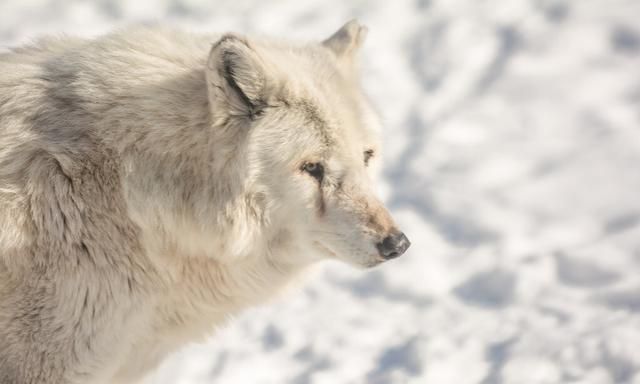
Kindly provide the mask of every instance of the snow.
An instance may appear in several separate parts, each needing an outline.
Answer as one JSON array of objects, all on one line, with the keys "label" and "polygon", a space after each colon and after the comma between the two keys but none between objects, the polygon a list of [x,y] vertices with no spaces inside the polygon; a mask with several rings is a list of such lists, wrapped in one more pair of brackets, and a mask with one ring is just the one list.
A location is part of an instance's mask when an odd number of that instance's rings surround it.
[{"label": "snow", "polygon": [[265,306],[248,310],[205,344],[189,346],[175,355],[148,379],[148,384],[240,383],[484,383],[585,383],[640,383],[640,39],[640,1],[497,0],[337,1],[251,1],[171,0],[155,1],[5,0],[0,3],[0,46],[14,45],[44,33],[67,33],[91,36],[125,24],[160,21],[204,31],[233,31],[298,39],[322,39],[353,16],[371,28],[363,53],[364,85],[385,118],[383,196],[414,245],[404,257],[370,271],[355,271],[344,265],[326,263],[299,288]]}]

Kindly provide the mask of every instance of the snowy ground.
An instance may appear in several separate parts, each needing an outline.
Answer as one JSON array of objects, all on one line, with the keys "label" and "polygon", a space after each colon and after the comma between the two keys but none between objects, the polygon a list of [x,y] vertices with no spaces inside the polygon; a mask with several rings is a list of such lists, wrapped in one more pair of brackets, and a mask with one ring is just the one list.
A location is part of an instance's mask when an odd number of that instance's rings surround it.
[{"label": "snowy ground", "polygon": [[434,383],[439,384],[492,383],[640,383],[640,21],[640,1],[565,1],[561,0],[461,1],[255,1],[175,0],[155,1],[3,0],[0,4],[0,45],[15,44],[43,33],[63,31],[92,36],[124,23],[161,20],[199,30],[257,33],[297,39],[322,38],[354,16],[372,29],[363,53],[366,87],[386,118],[385,199],[414,244],[406,256],[366,273],[336,264],[325,265],[304,287],[265,307],[247,311],[209,343],[187,348],[169,361],[149,380],[149,384],[258,383]]}]

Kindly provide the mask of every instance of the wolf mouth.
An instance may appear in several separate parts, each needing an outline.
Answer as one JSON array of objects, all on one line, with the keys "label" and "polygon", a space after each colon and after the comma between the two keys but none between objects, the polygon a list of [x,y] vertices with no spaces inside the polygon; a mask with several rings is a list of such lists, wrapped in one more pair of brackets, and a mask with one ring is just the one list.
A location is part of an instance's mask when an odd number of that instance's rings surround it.
[{"label": "wolf mouth", "polygon": [[332,250],[331,249],[320,242],[316,240],[317,241],[313,241],[313,245],[320,249],[320,250],[325,252],[329,254],[333,257],[337,258],[338,257],[337,253]]}]

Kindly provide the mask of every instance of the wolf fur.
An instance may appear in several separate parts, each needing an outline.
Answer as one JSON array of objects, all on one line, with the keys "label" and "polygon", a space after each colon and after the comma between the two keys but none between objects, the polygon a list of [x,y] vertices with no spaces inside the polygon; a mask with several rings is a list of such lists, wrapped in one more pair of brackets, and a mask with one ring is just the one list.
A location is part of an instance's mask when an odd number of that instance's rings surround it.
[{"label": "wolf fur", "polygon": [[202,338],[243,308],[263,302],[318,260],[336,258],[365,268],[383,262],[376,245],[397,229],[385,208],[374,196],[371,176],[379,151],[377,119],[357,82],[357,53],[367,30],[352,20],[324,42],[297,44],[234,35],[206,36],[155,27],[131,28],[95,39],[50,38],[0,54],[0,383],[34,384],[127,383],[138,381],[168,354],[188,342]]}]

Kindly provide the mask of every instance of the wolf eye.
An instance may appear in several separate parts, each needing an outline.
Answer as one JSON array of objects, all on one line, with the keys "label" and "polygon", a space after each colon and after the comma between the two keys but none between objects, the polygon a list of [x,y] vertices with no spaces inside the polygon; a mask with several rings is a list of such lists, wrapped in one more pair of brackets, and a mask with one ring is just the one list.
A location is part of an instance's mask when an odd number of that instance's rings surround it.
[{"label": "wolf eye", "polygon": [[372,150],[367,150],[363,152],[364,156],[364,162],[365,166],[368,166],[370,160],[374,155],[374,151]]},{"label": "wolf eye", "polygon": [[308,162],[310,163],[306,163],[302,166],[302,170],[315,178],[320,182],[322,181],[324,174],[324,168],[322,164],[318,163],[314,163]]}]

